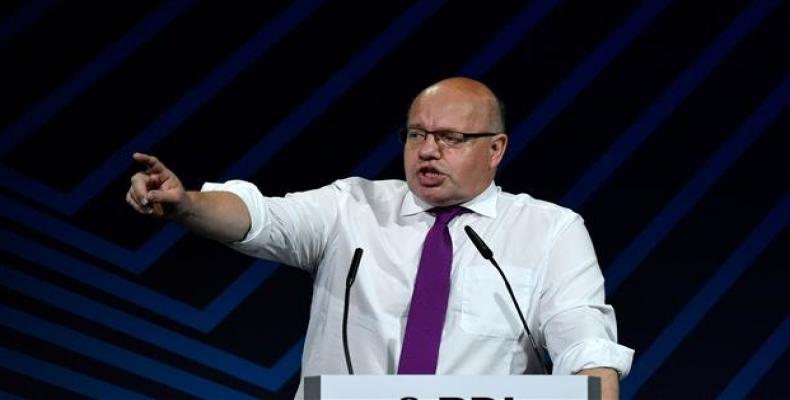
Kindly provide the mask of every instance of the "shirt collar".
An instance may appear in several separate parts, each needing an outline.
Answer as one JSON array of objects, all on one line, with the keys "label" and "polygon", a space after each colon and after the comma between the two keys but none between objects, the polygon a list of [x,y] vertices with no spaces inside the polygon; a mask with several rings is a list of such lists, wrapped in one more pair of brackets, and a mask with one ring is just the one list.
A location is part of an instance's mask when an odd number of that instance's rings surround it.
[{"label": "shirt collar", "polygon": [[[496,208],[497,196],[501,189],[492,182],[487,188],[476,197],[460,205],[476,213],[492,218],[496,218]],[[408,189],[403,201],[400,212],[400,216],[405,216],[412,215],[427,211],[434,207],[417,197]]]}]

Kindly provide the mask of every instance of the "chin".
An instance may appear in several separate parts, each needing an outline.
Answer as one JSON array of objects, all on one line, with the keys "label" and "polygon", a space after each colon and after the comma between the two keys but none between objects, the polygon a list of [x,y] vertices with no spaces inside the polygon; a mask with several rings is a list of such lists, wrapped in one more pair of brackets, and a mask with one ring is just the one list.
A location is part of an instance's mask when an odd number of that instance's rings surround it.
[{"label": "chin", "polygon": [[434,188],[420,188],[422,189],[415,192],[422,200],[428,203],[432,206],[438,207],[450,205],[455,204],[454,200],[450,198],[445,194],[441,193],[437,193],[442,189]]},{"label": "chin", "polygon": [[438,207],[456,204],[459,203],[446,193],[446,188],[439,186],[431,187],[421,186],[417,180],[407,182],[410,189],[413,193],[423,201],[434,207]]}]

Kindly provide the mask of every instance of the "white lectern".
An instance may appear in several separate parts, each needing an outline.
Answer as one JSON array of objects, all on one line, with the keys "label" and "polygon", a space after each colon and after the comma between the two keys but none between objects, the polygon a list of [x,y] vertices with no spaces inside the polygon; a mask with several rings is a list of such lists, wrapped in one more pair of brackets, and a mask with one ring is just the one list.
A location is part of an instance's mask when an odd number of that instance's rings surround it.
[{"label": "white lectern", "polygon": [[424,375],[325,375],[305,377],[304,393],[306,400],[347,400],[370,399],[419,400],[431,399],[438,400],[506,400],[529,399],[601,399],[600,378],[577,375],[518,375],[496,376]]}]

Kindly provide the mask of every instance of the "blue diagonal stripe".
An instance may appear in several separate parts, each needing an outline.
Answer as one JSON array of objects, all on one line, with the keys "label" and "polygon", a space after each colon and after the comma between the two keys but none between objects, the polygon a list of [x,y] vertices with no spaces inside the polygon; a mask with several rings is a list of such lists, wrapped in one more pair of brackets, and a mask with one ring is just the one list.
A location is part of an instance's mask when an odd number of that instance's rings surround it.
[{"label": "blue diagonal stripe", "polygon": [[4,196],[0,194],[0,213],[8,219],[44,234],[51,238],[91,253],[93,256],[113,264],[125,270],[136,273],[142,272],[146,266],[141,264],[136,253],[108,241],[101,237],[85,231],[66,222],[61,221],[24,204]]},{"label": "blue diagonal stripe", "polygon": [[198,310],[190,306],[89,264],[6,230],[0,227],[0,249],[28,260],[87,285],[188,326],[203,332],[211,330],[250,293],[271,275],[279,264],[261,260],[256,261],[204,311]]},{"label": "blue diagonal stripe", "polygon": [[[23,195],[28,198],[41,203],[46,203],[51,202],[48,207],[59,209],[68,202],[68,197],[61,192],[37,180],[28,177],[12,169],[0,164],[0,185]],[[3,136],[0,136],[1,141]]]},{"label": "blue diagonal stripe", "polygon": [[[30,207],[0,195],[0,214],[20,224],[80,249],[100,259],[111,263],[131,273],[140,274],[153,264],[183,233],[183,228],[170,224],[155,235],[140,249],[134,252],[107,241],[102,238],[46,215]],[[262,260],[258,260],[251,265],[210,304],[200,317],[194,314],[180,315],[190,326],[202,330],[211,329],[222,320],[256,288],[264,282],[278,266],[278,264]],[[127,300],[139,302],[147,296],[139,295]],[[142,306],[151,306],[157,303],[158,299],[151,299],[151,302],[143,302]],[[7,250],[13,253],[21,251],[21,249],[12,248]],[[116,293],[130,293],[127,289]],[[46,250],[41,254],[50,254]]]},{"label": "blue diagonal stripe", "polygon": [[[300,23],[320,4],[320,0],[301,0],[293,4],[270,23],[259,31],[225,62],[213,71],[198,85],[187,93],[175,104],[141,133],[117,151],[97,169],[89,175],[75,188],[67,194],[62,193],[5,167],[0,166],[0,184],[46,206],[66,214],[73,214],[94,196],[106,187],[112,179],[124,170],[131,162],[130,155],[133,151],[147,149],[171,132],[236,76],[264,54],[277,42]],[[33,130],[12,127],[6,133],[11,135],[0,135],[0,156]],[[53,101],[45,99],[42,103],[41,110],[35,108],[28,113],[32,121],[37,121],[42,113],[54,107],[47,105]],[[65,101],[65,96],[54,96],[59,104]],[[23,127],[31,124],[26,122],[18,126]],[[24,122],[26,117],[19,121]]]},{"label": "blue diagonal stripe", "polygon": [[788,315],[780,325],[761,346],[717,398],[722,399],[746,398],[755,386],[775,363],[787,350],[790,345],[790,315]]},{"label": "blue diagonal stripe", "polygon": [[672,353],[688,334],[718,301],[722,294],[728,290],[745,270],[749,268],[775,237],[790,221],[790,192],[786,192],[778,203],[725,262],[714,275],[664,329],[637,361],[632,369],[628,379],[623,382],[622,393],[623,398],[632,398],[639,389]]},{"label": "blue diagonal stripe", "polygon": [[512,51],[515,46],[521,41],[523,37],[541,22],[556,6],[560,4],[562,0],[545,0],[532,2],[514,17],[506,26],[497,33],[496,37],[466,63],[459,71],[460,76],[480,77],[489,71],[503,57]]},{"label": "blue diagonal stripe", "polygon": [[210,73],[201,83],[189,91],[175,104],[137,136],[115,151],[113,155],[91,173],[75,188],[69,194],[69,201],[66,212],[74,212],[99,193],[114,179],[128,168],[131,162],[130,156],[133,152],[148,149],[172,132],[212,98],[223,88],[267,52],[278,42],[302,22],[318,8],[323,0],[300,0],[295,2],[266,26],[260,30],[221,65]]},{"label": "blue diagonal stripe", "polygon": [[[4,198],[0,198],[8,207],[0,207],[0,212],[9,218],[71,245],[84,249],[90,249],[100,258],[129,271],[138,273],[144,270],[184,235],[184,230],[171,225],[160,231],[138,251],[133,253],[109,242],[16,202]],[[372,67],[387,48],[391,48],[410,31],[416,29],[420,20],[414,18],[415,14],[425,19],[436,10],[440,4],[423,2],[417,4],[406,12],[385,32],[369,44],[366,50],[349,62],[345,68],[311,97],[308,101],[281,124],[281,130],[270,133],[286,142],[298,132],[294,128],[294,121],[313,117],[343,90],[355,79]],[[67,196],[0,165],[0,180],[18,191],[29,194],[40,201],[53,204],[62,211],[76,210],[79,204],[73,202],[73,196]],[[190,110],[188,105],[201,103],[211,88],[217,87],[217,81],[231,70],[236,71],[245,59],[227,63],[233,67],[227,66],[219,69],[199,88],[192,91],[193,95],[188,95],[168,113],[171,119]],[[150,136],[155,138],[169,132],[155,123],[159,130],[149,129]],[[258,48],[253,45],[266,37],[259,34],[258,40],[252,39],[246,47]],[[247,153],[246,164],[253,158],[263,161],[252,153]],[[292,25],[296,19],[281,17]],[[238,52],[237,57],[248,54],[250,50]],[[267,32],[275,28],[271,27],[260,32]],[[127,159],[130,151],[122,154]]]},{"label": "blue diagonal stripe", "polygon": [[117,368],[122,369],[180,391],[202,398],[243,399],[252,399],[251,396],[149,358],[129,351],[119,347],[91,337],[68,328],[13,309],[0,304],[0,323],[8,328],[56,345]]},{"label": "blue diagonal stripe", "polygon": [[228,286],[208,305],[202,313],[200,319],[194,322],[200,331],[208,332],[221,322],[256,289],[262,285],[280,266],[278,263],[265,260],[254,260],[241,275]]},{"label": "blue diagonal stripe", "polygon": [[54,364],[18,352],[4,347],[0,346],[0,367],[2,367],[47,383],[64,388],[72,392],[95,398],[134,399],[147,399],[148,397],[140,394]]},{"label": "blue diagonal stripe", "polygon": [[[99,237],[45,215],[25,205],[0,195],[0,213],[14,221],[78,248],[132,273],[138,274],[143,272],[173,244],[166,239],[180,237],[183,229],[173,224],[168,225],[150,240],[136,253],[109,242]],[[258,259],[252,264],[208,306],[205,312],[197,314],[178,314],[184,322],[193,327],[204,331],[211,329],[222,320],[256,288],[264,282],[278,266],[278,264]],[[156,297],[145,302],[147,290],[120,289],[116,291],[119,286],[129,286],[108,273],[107,278],[103,279],[104,284],[111,284],[107,288],[115,295],[125,294],[134,296],[126,299],[145,307],[155,307],[162,300]],[[56,252],[48,250],[43,245],[26,242],[20,248],[12,245],[4,247],[8,251],[15,254],[27,249],[46,259],[60,260],[62,256]],[[76,269],[69,272],[76,279],[81,280],[79,271],[89,271],[86,269]]]},{"label": "blue diagonal stripe", "polygon": [[[443,4],[445,0],[421,0],[409,8],[383,33],[374,39],[371,43],[288,117],[271,131],[227,171],[224,176],[247,176],[261,166],[278,150],[287,144],[313,119],[326,109],[333,101],[347,90],[382,58],[418,27]],[[118,151],[98,169],[86,178],[66,196],[58,195],[42,198],[41,185],[36,182],[22,182],[29,179],[19,174],[14,182],[0,180],[0,184],[18,192],[33,200],[67,214],[74,213],[108,184],[130,164],[129,154],[134,150],[143,150],[160,139],[164,133],[168,133],[186,117],[182,113],[168,113],[143,133],[124,147],[124,152]],[[240,53],[238,57],[242,60],[249,60],[249,53]],[[39,189],[36,193],[24,192],[26,188]],[[188,106],[197,102],[191,101],[182,103]],[[200,104],[210,97],[201,97]],[[215,83],[206,84],[213,88]],[[7,172],[0,169],[0,173]]]},{"label": "blue diagonal stripe", "polygon": [[207,331],[212,329],[221,322],[240,304],[254,291],[264,283],[280,266],[278,263],[265,260],[256,260],[230,285],[207,306],[204,311],[204,322],[200,325]]},{"label": "blue diagonal stripe", "polygon": [[[560,0],[536,0],[526,7],[511,20],[506,27],[499,31],[497,35],[491,42],[468,61],[460,70],[459,74],[464,76],[477,77],[484,75],[505,55],[510,52],[521,39],[525,35],[541,22],[545,16],[559,4]],[[398,156],[402,148],[401,144],[397,141],[394,133],[389,135],[364,159],[352,170],[351,175],[368,177],[373,178]]]},{"label": "blue diagonal stripe", "polygon": [[[417,3],[406,11],[383,33],[372,41],[360,54],[355,57],[325,85],[314,93],[311,98],[279,125],[280,129],[276,129],[268,135],[239,162],[234,165],[225,175],[231,174],[233,170],[246,169],[251,170],[257,168],[253,164],[266,162],[274,149],[265,146],[283,146],[298,133],[298,125],[306,118],[314,118],[355,81],[372,68],[375,63],[438,9],[443,1],[423,1]],[[97,253],[102,257],[132,271],[139,271],[144,269],[185,234],[184,230],[170,225],[146,243],[136,256],[126,261],[118,261],[127,255],[119,253],[115,247],[102,247]],[[0,166],[0,184],[5,184],[22,193],[28,192],[34,199],[44,203],[50,203],[62,211],[75,211],[78,204],[72,202],[73,196],[68,198],[46,186],[21,175],[7,168]],[[103,240],[80,234],[68,239],[72,242],[97,244]],[[58,222],[48,222],[33,229],[45,229],[49,226],[66,226]],[[62,230],[48,230],[50,236],[60,236]],[[255,153],[263,149],[267,151],[268,156]],[[280,144],[272,144],[271,138]],[[40,213],[41,218],[50,218]]]},{"label": "blue diagonal stripe", "polygon": [[119,65],[142,45],[151,39],[169,23],[193,4],[193,0],[171,0],[161,6],[134,27],[123,37],[76,74],[67,82],[45,97],[35,105],[0,135],[0,156],[5,155],[16,145],[45,124],[74,99],[83,93],[94,84]]},{"label": "blue diagonal stripe", "polygon": [[0,47],[4,46],[7,42],[17,34],[25,29],[40,19],[48,11],[60,1],[57,0],[37,0],[33,1],[24,2],[14,14],[6,17],[0,23]]},{"label": "blue diagonal stripe", "polygon": [[748,33],[752,31],[781,1],[775,0],[756,1],[738,15],[711,45],[707,47],[691,65],[682,72],[653,104],[644,112],[639,117],[580,178],[559,202],[565,206],[576,209],[582,205],[614,172],[661,124],[699,85]]},{"label": "blue diagonal stripe", "polygon": [[372,41],[340,70],[318,89],[302,104],[269,132],[235,163],[223,173],[222,179],[250,176],[293,139],[299,133],[366,74],[385,56],[418,28],[444,4],[445,0],[420,0],[403,13],[381,34]]},{"label": "blue diagonal stripe", "polygon": [[181,322],[194,321],[199,319],[199,311],[185,304],[178,302],[151,289],[136,285],[117,275],[110,273],[52,249],[46,247],[34,241],[22,237],[5,229],[0,228],[0,248],[9,253],[14,254],[48,268],[90,286],[104,290],[111,294],[164,315],[178,316]]},{"label": "blue diagonal stripe", "polygon": [[263,367],[180,334],[161,327],[145,320],[32,277],[0,265],[0,284],[40,301],[163,349],[268,390],[276,391],[299,369],[303,339],[298,340],[271,369]]},{"label": "blue diagonal stripe", "polygon": [[615,259],[606,272],[606,285],[607,293],[614,293],[626,278],[631,274],[683,216],[692,208],[724,173],[748,148],[764,131],[790,102],[790,76],[788,76],[744,122],[733,135],[725,142],[718,149],[649,224]]},{"label": "blue diagonal stripe", "polygon": [[[85,250],[91,249],[101,258],[130,271],[138,273],[144,270],[169,247],[183,235],[183,230],[171,225],[161,231],[138,252],[132,254],[83,231],[71,228],[66,224],[49,220],[50,218],[16,202],[9,202],[14,207],[0,207],[0,211],[8,216],[37,230],[49,232],[50,236],[60,239]],[[261,284],[275,267],[269,263],[266,268],[252,267],[207,308],[208,320],[199,318],[192,313],[178,314],[179,321],[199,329],[210,329],[249,294],[253,289]],[[487,65],[480,60],[503,54],[514,45],[513,38],[509,35],[515,32],[517,26],[523,33],[532,28],[558,2],[554,1],[546,1],[530,7],[520,14],[498,35],[496,40],[469,62],[463,69],[474,72],[474,65]],[[145,291],[132,290],[114,279],[109,278],[114,284],[108,287],[114,293],[126,293],[121,297],[148,308],[152,307],[158,300],[153,298],[149,301]],[[79,273],[78,280],[85,280],[84,273]],[[117,286],[124,287],[119,291],[114,291]],[[256,275],[251,278],[246,275]],[[484,70],[476,72],[482,74]]]},{"label": "blue diagonal stripe", "polygon": [[[183,228],[173,223],[168,224],[162,229],[151,237],[143,246],[136,251],[132,251],[106,240],[101,237],[85,231],[73,225],[59,220],[24,204],[4,196],[0,195],[0,214],[12,221],[39,232],[51,238],[90,253],[97,258],[117,266],[124,270],[136,274],[142,273],[149,267],[182,237],[185,232]],[[264,279],[256,275],[254,280],[248,282],[262,283]],[[268,263],[266,269],[272,269]],[[235,295],[242,294],[237,290]],[[259,266],[256,271],[262,270]]]},{"label": "blue diagonal stripe", "polygon": [[[418,1],[400,16],[380,35],[373,40],[326,83],[314,92],[308,100],[271,131],[238,161],[223,174],[226,177],[247,176],[268,161],[270,157],[290,141],[313,119],[322,113],[333,101],[347,90],[359,79],[373,68],[375,64],[433,14],[443,4],[444,0]],[[139,251],[134,268],[145,268],[184,235],[185,231],[171,225],[158,233]],[[111,257],[116,259],[122,257],[113,253],[115,249],[104,249],[101,253],[107,253]],[[125,154],[128,159],[131,150]],[[3,171],[0,167],[0,177]]]},{"label": "blue diagonal stripe", "polygon": [[566,107],[570,104],[577,95],[619,54],[634,40],[637,36],[670,2],[669,0],[646,0],[598,47],[577,67],[558,86],[536,109],[533,113],[517,126],[511,133],[507,153],[503,162],[503,167],[518,156],[521,151]]},{"label": "blue diagonal stripe", "polygon": [[0,399],[5,400],[22,400],[24,399],[14,394],[12,394],[1,389],[0,390]]}]

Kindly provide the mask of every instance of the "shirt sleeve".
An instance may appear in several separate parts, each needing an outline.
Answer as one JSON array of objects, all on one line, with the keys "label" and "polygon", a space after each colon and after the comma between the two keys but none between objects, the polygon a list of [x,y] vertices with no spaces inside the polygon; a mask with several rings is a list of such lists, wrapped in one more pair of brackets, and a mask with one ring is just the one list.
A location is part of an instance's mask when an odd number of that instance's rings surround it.
[{"label": "shirt sleeve", "polygon": [[284,197],[264,197],[253,183],[240,180],[232,180],[224,183],[205,183],[200,191],[224,191],[236,194],[246,204],[250,217],[250,228],[245,238],[240,241],[227,244],[231,248],[254,257],[275,261],[313,271],[324,252],[333,225],[337,216],[339,191],[336,185],[331,185],[318,189],[302,192],[288,194]]},{"label": "shirt sleeve", "polygon": [[547,268],[545,273],[543,289],[540,295],[540,312],[541,326],[549,353],[554,363],[554,374],[573,374],[587,368],[608,367],[617,370],[621,376],[627,375],[630,369],[634,351],[617,343],[617,329],[614,309],[605,303],[604,280],[588,233],[580,216],[575,215],[559,233],[547,256]]}]

